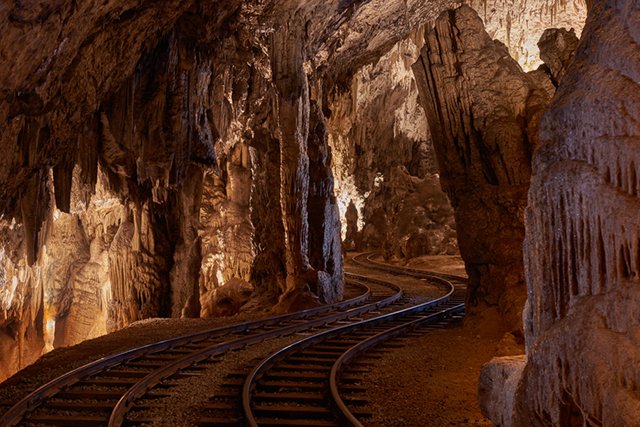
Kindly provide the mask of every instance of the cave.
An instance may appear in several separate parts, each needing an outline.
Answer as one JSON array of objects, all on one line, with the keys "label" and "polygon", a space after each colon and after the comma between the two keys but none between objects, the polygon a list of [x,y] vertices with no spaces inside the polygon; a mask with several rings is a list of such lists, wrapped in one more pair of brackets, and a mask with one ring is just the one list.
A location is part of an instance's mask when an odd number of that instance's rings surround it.
[{"label": "cave", "polygon": [[[132,368],[99,384],[124,386],[123,397],[102,402],[113,413],[97,417],[38,413],[88,376],[43,393],[30,404],[22,402],[36,391],[113,354],[133,365],[133,350],[166,342],[162,350],[185,355],[172,340],[214,330],[245,365],[237,366],[217,353],[193,360],[176,368],[164,407],[186,393],[212,400],[208,388],[222,372],[258,376],[245,392],[268,399],[267,363],[248,366],[262,357],[251,354],[250,330],[261,321],[265,329],[255,348],[300,345],[334,321],[336,332],[354,318],[371,327],[383,303],[366,315],[354,304],[365,278],[404,289],[403,304],[429,305],[437,288],[452,286],[448,298],[460,298],[439,329],[420,327],[387,345],[390,383],[412,381],[417,401],[456,378],[422,369],[427,361],[456,369],[453,353],[463,353],[475,363],[458,391],[468,400],[447,399],[444,419],[421,420],[419,402],[401,419],[403,407],[384,415],[367,412],[371,425],[632,426],[640,420],[640,293],[639,180],[634,99],[640,96],[640,6],[634,0],[397,0],[255,1],[9,0],[0,9],[0,306],[0,425],[225,425],[223,417],[205,424],[165,415],[149,420],[131,409],[141,402],[146,375]],[[241,402],[262,413],[260,425],[297,425],[290,406]],[[359,425],[332,403],[330,416],[312,403],[319,425]],[[382,380],[349,383],[350,374],[342,374],[342,391],[378,387],[378,394],[393,393]],[[283,379],[296,375],[295,356],[273,358]],[[359,373],[355,349],[334,363]],[[392,370],[413,362],[415,379]],[[254,425],[253,417],[229,418],[229,425]],[[313,317],[336,309],[332,322]],[[362,399],[345,393],[351,409]],[[309,395],[293,406],[308,408]],[[182,345],[195,352],[198,341]],[[383,413],[395,405],[382,400]],[[135,415],[117,415],[120,406]]]}]

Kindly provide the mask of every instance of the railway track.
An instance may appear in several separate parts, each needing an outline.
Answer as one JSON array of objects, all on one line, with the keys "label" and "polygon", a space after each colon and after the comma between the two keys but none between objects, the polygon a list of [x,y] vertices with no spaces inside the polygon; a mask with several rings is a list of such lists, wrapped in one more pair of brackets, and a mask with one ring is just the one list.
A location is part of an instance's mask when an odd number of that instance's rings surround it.
[{"label": "railway track", "polygon": [[[453,285],[445,279],[416,270],[407,273],[437,283],[447,294],[437,300],[409,307],[400,287],[391,283],[352,274],[347,275],[349,286],[359,289],[360,295],[340,303],[291,314],[271,317],[257,321],[227,326],[143,346],[93,362],[55,379],[27,396],[12,407],[0,419],[1,426],[28,425],[102,426],[137,425],[155,421],[130,415],[134,409],[140,411],[153,406],[153,400],[169,395],[175,380],[195,375],[214,366],[227,352],[269,339],[307,331],[307,336],[257,364],[247,377],[247,372],[228,375],[229,393],[210,404],[198,425],[259,425],[297,425],[302,421],[310,425],[335,425],[358,415],[357,406],[363,402],[358,396],[357,374],[362,374],[367,363],[359,360],[365,350],[370,356],[375,345],[409,330],[461,312],[460,286]],[[378,264],[374,267],[402,275],[402,269]],[[373,266],[372,261],[361,258],[358,262]],[[343,399],[341,393],[351,393]]]},{"label": "railway track", "polygon": [[[269,356],[256,366],[247,377],[243,385],[242,403],[243,417],[248,426],[314,426],[318,427],[339,426],[362,426],[362,420],[371,415],[361,409],[366,402],[363,396],[366,391],[360,384],[373,360],[383,356],[384,352],[406,343],[393,343],[392,340],[419,328],[438,326],[463,315],[465,291],[462,278],[456,277],[458,284],[427,272],[411,269],[410,275],[437,283],[446,291],[444,295],[436,299],[358,322],[323,331],[301,340]],[[377,263],[375,268],[389,272],[401,274],[404,269]],[[370,255],[365,254],[355,262],[362,264],[371,264]]]},{"label": "railway track", "polygon": [[456,287],[466,287],[467,281],[466,277],[425,270],[406,267],[395,266],[390,264],[382,263],[373,259],[377,254],[377,252],[368,252],[366,253],[362,253],[352,258],[352,261],[357,265],[371,269],[375,269],[387,273],[414,277],[420,279],[427,279],[431,277],[435,277],[449,281],[452,284]]}]

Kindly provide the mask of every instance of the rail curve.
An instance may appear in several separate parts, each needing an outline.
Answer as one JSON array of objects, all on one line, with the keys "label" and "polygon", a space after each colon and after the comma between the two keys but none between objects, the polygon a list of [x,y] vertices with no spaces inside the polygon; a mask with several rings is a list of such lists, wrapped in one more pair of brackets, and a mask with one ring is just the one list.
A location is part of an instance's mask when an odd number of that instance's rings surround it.
[{"label": "rail curve", "polygon": [[[362,425],[348,407],[340,395],[338,380],[341,367],[360,354],[387,340],[420,326],[462,313],[464,309],[464,278],[455,276],[458,283],[454,284],[442,277],[411,268],[408,275],[426,279],[440,286],[445,292],[441,297],[406,308],[317,333],[294,343],[272,354],[255,367],[247,377],[243,385],[242,396],[242,411],[246,424],[252,427],[260,425],[274,426],[295,425],[349,425],[358,426]],[[259,402],[254,402],[253,395],[257,389],[262,388],[261,395],[265,396],[269,381],[260,382],[262,378],[280,378],[278,364],[295,367],[294,359],[302,364],[296,368],[297,377],[280,383],[282,394],[290,397],[279,402],[279,406],[269,405]],[[325,359],[316,360],[315,364],[299,361],[315,347],[313,354],[321,354],[332,362],[331,366],[324,370]],[[403,268],[377,263],[376,269],[406,274]],[[327,397],[321,402],[315,400],[313,404],[299,403],[311,401],[311,394],[317,396],[324,393]],[[370,260],[362,258],[356,262],[369,265]],[[278,408],[280,417],[273,418],[274,408]],[[328,384],[328,389],[317,384],[323,381]],[[370,258],[371,254],[363,254],[363,258]],[[313,390],[304,397],[307,389]]]},{"label": "rail curve", "polygon": [[[0,419],[0,426],[14,426],[26,421],[36,423],[45,423],[63,425],[73,416],[77,421],[84,419],[86,425],[105,425],[114,426],[122,424],[125,415],[137,398],[164,379],[195,363],[222,353],[273,337],[297,332],[345,317],[354,316],[362,312],[375,309],[382,304],[390,304],[401,297],[403,291],[398,287],[391,287],[392,293],[387,299],[375,296],[370,286],[365,284],[358,275],[347,275],[349,285],[360,289],[362,293],[356,297],[331,305],[323,306],[294,313],[274,316],[259,320],[231,325],[191,334],[141,346],[115,355],[102,358],[73,370],[45,384],[26,396],[8,410]],[[129,385],[113,408],[108,417],[92,415],[86,416],[75,415],[71,416],[33,415],[34,410],[46,407],[46,402],[55,396],[59,396],[75,385],[86,383],[91,384],[101,373],[109,377],[102,380],[102,384],[119,382]],[[164,362],[142,378],[128,379],[116,376],[120,372],[124,375],[134,375],[126,366],[153,356],[157,359],[160,355],[169,353],[178,354],[182,351],[187,354]],[[88,407],[85,411],[95,412],[95,407]],[[236,339],[228,339],[233,335],[241,335]]]},{"label": "rail curve", "polygon": [[[0,426],[14,426],[23,423],[61,425],[98,425],[119,426],[127,422],[127,415],[139,400],[167,379],[179,377],[193,366],[230,351],[270,338],[283,336],[316,328],[321,330],[275,353],[256,366],[243,384],[241,399],[243,417],[248,425],[258,425],[258,420],[252,412],[252,393],[261,377],[279,361],[296,352],[315,345],[335,346],[339,351],[323,371],[322,381],[328,384],[326,405],[340,425],[361,425],[340,394],[340,379],[342,368],[384,341],[427,323],[436,321],[463,311],[464,278],[403,267],[397,267],[375,261],[371,252],[354,257],[354,263],[390,273],[407,275],[427,280],[443,289],[443,296],[408,308],[401,287],[390,282],[352,273],[346,273],[347,284],[361,293],[357,296],[338,303],[289,314],[274,316],[259,320],[225,326],[145,345],[91,362],[54,379],[23,398],[0,417]],[[108,401],[99,400],[100,392],[88,393],[88,398],[97,400],[84,402],[80,388],[87,384],[92,387],[115,385],[121,387],[116,391],[102,393],[109,396]]]}]

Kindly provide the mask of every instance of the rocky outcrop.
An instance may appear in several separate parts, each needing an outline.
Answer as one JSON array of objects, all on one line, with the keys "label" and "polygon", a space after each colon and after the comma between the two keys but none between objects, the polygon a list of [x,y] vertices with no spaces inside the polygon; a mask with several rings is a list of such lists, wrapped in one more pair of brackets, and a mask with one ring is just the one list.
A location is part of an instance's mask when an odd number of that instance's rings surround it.
[{"label": "rocky outcrop", "polygon": [[0,263],[3,309],[2,336],[0,344],[3,348],[1,364],[6,369],[2,374],[7,375],[17,368],[30,363],[42,353],[56,347],[68,345],[104,334],[108,327],[108,312],[111,299],[111,283],[108,264],[110,247],[122,223],[126,218],[126,209],[119,201],[104,190],[101,174],[96,175],[96,193],[89,203],[84,202],[80,183],[82,179],[76,168],[72,178],[69,202],[69,214],[51,208],[43,236],[43,249],[35,262],[29,265],[21,250],[20,240],[24,234],[19,224],[1,221],[3,239]]},{"label": "rocky outcrop", "polygon": [[563,28],[554,28],[545,30],[538,42],[538,46],[540,50],[540,57],[544,63],[548,68],[555,86],[557,87],[561,78],[566,72],[573,59],[579,41],[573,29],[569,31]]},{"label": "rocky outcrop", "polygon": [[422,178],[412,175],[402,166],[397,166],[389,175],[388,179],[376,186],[365,200],[364,215],[368,220],[360,236],[360,247],[381,248],[385,257],[394,257],[400,259],[408,259],[423,255],[451,255],[458,254],[458,249],[453,210],[446,195],[442,192],[437,176],[429,175]]},{"label": "rocky outcrop", "polygon": [[522,355],[520,356],[507,356],[495,358],[483,366],[480,375],[478,382],[478,394],[480,406],[483,414],[489,418],[498,426],[512,426],[514,421],[513,419],[514,409],[516,404],[515,397],[516,390],[522,375],[526,362],[526,356]]},{"label": "rocky outcrop", "polygon": [[427,31],[420,58],[413,67],[422,103],[426,113],[440,169],[440,181],[452,204],[455,214],[459,247],[469,275],[468,301],[473,305],[480,303],[499,305],[507,326],[515,331],[521,329],[520,318],[526,295],[522,257],[522,243],[524,236],[523,218],[531,170],[531,155],[538,145],[538,121],[555,88],[543,72],[524,73],[503,44],[490,38],[476,12],[467,5],[441,14],[432,30]]},{"label": "rocky outcrop", "polygon": [[334,94],[327,107],[331,113],[328,122],[329,139],[335,154],[334,167],[337,184],[337,195],[341,208],[345,246],[361,249],[383,249],[385,256],[410,257],[456,251],[455,232],[449,227],[453,224],[450,204],[440,189],[435,176],[437,172],[435,157],[424,111],[420,105],[411,66],[419,54],[423,41],[421,32],[417,31],[397,44],[374,64],[364,67],[355,74],[348,92]]},{"label": "rocky outcrop", "polygon": [[532,181],[526,218],[527,233],[525,248],[529,301],[524,316],[528,358],[517,396],[516,425],[546,426],[609,425],[637,425],[640,403],[637,392],[640,381],[640,351],[638,307],[640,303],[639,273],[640,269],[638,177],[640,128],[636,119],[640,110],[640,66],[638,22],[640,7],[636,1],[593,0],[575,59],[562,80],[556,96],[541,122],[541,146],[534,156]]},{"label": "rocky outcrop", "polygon": [[527,71],[535,69],[545,60],[539,53],[537,43],[544,31],[551,27],[573,29],[580,35],[586,16],[588,0],[537,0],[519,1],[487,0],[467,0],[464,2],[476,10],[483,21],[487,32],[491,38],[499,40],[507,47],[511,56]]}]

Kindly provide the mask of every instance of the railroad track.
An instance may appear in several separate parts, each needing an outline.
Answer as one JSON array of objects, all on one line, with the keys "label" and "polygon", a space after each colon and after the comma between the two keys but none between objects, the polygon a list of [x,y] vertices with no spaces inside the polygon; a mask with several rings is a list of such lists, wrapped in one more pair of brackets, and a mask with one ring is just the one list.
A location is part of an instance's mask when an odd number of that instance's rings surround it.
[{"label": "railroad track", "polygon": [[[445,297],[414,307],[405,308],[407,302],[400,288],[392,283],[348,273],[348,286],[361,290],[359,295],[343,302],[287,315],[276,316],[257,321],[227,326],[147,345],[93,362],[55,379],[27,396],[8,410],[0,419],[1,426],[28,425],[102,426],[137,425],[155,421],[129,415],[133,409],[142,410],[152,407],[154,400],[169,395],[174,382],[181,378],[197,375],[213,366],[228,352],[268,339],[313,330],[320,330],[286,348],[258,364],[248,377],[246,373],[229,375],[229,394],[216,396],[220,401],[211,402],[199,425],[244,425],[246,420],[249,424],[295,425],[299,422],[316,422],[308,425],[335,425],[336,420],[348,420],[362,399],[353,395],[342,400],[339,391],[359,392],[349,373],[345,374],[345,366],[358,374],[359,355],[368,348],[370,356],[372,346],[408,330],[462,311],[459,290],[444,278],[428,276],[447,291]],[[376,268],[401,274],[402,269],[378,264]],[[288,388],[295,376],[306,384]],[[417,270],[408,273],[425,278],[426,274]],[[359,260],[371,266],[371,260]],[[290,412],[291,406],[299,408]]]},{"label": "railroad track", "polygon": [[[242,403],[243,418],[248,426],[314,426],[318,427],[339,426],[362,426],[362,420],[371,415],[361,409],[366,402],[364,395],[365,390],[360,384],[367,372],[372,360],[383,356],[384,352],[404,343],[395,344],[392,340],[420,328],[439,326],[453,319],[458,319],[463,315],[465,293],[464,278],[454,276],[457,284],[438,275],[410,268],[409,275],[435,283],[447,291],[441,297],[400,310],[317,333],[301,340],[271,355],[258,364],[250,373],[243,384]],[[406,269],[376,263],[375,268],[401,275]],[[371,267],[370,254],[363,254],[356,262]]]},{"label": "railroad track", "polygon": [[467,278],[465,277],[426,270],[407,267],[396,266],[380,262],[373,259],[378,253],[376,252],[366,252],[353,257],[352,260],[355,264],[366,268],[379,270],[387,273],[414,277],[420,279],[427,279],[431,277],[437,277],[448,281],[455,286],[460,287],[466,287],[467,282]]},{"label": "railroad track", "polygon": [[136,424],[135,420],[126,421],[126,415],[134,406],[136,401],[151,393],[156,399],[169,391],[171,381],[190,375],[197,375],[199,369],[216,363],[216,359],[226,353],[270,338],[284,336],[361,315],[369,311],[383,308],[390,309],[402,301],[402,292],[399,287],[385,283],[364,283],[362,277],[348,274],[348,285],[361,289],[360,295],[342,302],[286,315],[275,316],[256,321],[233,325],[179,337],[143,346],[92,362],[57,378],[34,391],[10,408],[0,419],[1,426],[27,425],[43,425],[88,426]]}]

